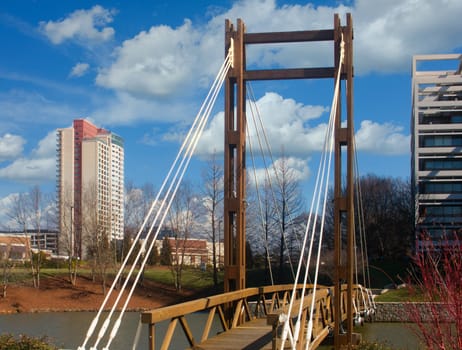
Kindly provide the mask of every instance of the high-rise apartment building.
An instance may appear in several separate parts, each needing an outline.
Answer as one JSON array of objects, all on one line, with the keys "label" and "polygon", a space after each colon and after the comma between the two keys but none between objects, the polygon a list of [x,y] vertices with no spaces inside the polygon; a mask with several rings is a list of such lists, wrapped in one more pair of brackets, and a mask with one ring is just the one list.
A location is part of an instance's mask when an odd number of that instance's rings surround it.
[{"label": "high-rise apartment building", "polygon": [[124,227],[124,205],[123,201],[124,185],[124,156],[123,139],[117,135],[106,130],[97,127],[85,119],[74,120],[72,128],[57,129],[57,189],[59,201],[60,233],[68,240],[61,243],[61,253],[69,253],[81,257],[85,255],[85,235],[89,225],[89,220],[93,220],[93,230],[97,229],[113,239],[122,239]]},{"label": "high-rise apartment building", "polygon": [[421,240],[422,233],[431,240],[433,245],[437,246],[441,243],[453,239],[455,232],[462,238],[462,128],[462,54],[447,54],[445,55],[421,55],[413,57],[412,74],[412,181],[415,203],[416,249],[420,248],[426,245],[425,241]]}]

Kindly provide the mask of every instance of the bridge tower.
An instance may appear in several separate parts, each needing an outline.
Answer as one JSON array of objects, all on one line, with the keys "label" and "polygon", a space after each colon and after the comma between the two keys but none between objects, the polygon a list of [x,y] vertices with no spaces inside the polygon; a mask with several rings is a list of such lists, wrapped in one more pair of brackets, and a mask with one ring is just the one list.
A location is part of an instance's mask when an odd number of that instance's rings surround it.
[{"label": "bridge tower", "polygon": [[[335,259],[336,263],[335,278],[335,309],[340,310],[343,306],[339,296],[343,284],[347,284],[348,291],[347,308],[348,317],[346,334],[342,334],[340,326],[341,322],[341,312],[336,312],[335,329],[335,346],[338,350],[342,344],[347,344],[350,349],[353,339],[353,316],[352,296],[354,252],[353,229],[354,222],[353,201],[353,166],[354,162],[353,133],[353,41],[352,17],[349,13],[346,17],[347,25],[342,27],[337,13],[334,17],[334,29],[324,30],[256,33],[246,33],[244,22],[238,18],[236,26],[226,19],[225,28],[225,53],[233,46],[233,66],[229,71],[225,80],[224,173],[224,259],[225,271],[224,284],[225,292],[246,288],[246,252],[245,215],[246,203],[246,81],[258,80],[308,79],[335,78],[340,67],[340,78],[345,87],[346,93],[339,95],[338,108],[335,130],[335,181],[334,185],[335,199]],[[251,70],[246,69],[246,45],[260,44],[304,42],[321,42],[333,40],[334,67]],[[342,65],[340,60],[342,38],[344,42],[345,57]],[[346,119],[342,120],[342,99],[345,103]],[[342,242],[342,232],[346,232],[347,238],[346,248]],[[347,174],[346,183],[342,183],[342,173]],[[341,254],[342,250],[346,250],[346,257]],[[342,155],[346,157],[346,161],[342,161]],[[341,170],[346,164],[346,171]]]}]

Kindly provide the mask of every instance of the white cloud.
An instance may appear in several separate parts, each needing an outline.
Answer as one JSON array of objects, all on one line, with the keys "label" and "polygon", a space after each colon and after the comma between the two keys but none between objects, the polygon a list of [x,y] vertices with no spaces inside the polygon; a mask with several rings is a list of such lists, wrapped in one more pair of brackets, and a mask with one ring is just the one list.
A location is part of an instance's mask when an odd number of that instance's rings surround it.
[{"label": "white cloud", "polygon": [[0,198],[0,227],[1,229],[10,230],[17,229],[18,224],[15,222],[14,218],[8,217],[8,213],[17,197],[18,197],[18,193],[12,193],[6,196],[7,197]]},{"label": "white cloud", "polygon": [[71,40],[76,39],[82,42],[93,42],[95,43],[107,41],[113,38],[115,32],[113,28],[105,25],[113,21],[114,11],[106,9],[98,5],[97,5],[88,10],[76,10],[64,19],[56,21],[40,22],[40,29],[49,39],[53,44],[60,44],[67,40]]},{"label": "white cloud", "polygon": [[17,126],[18,123],[31,123],[31,121],[36,124],[41,123],[48,123],[51,121],[55,122],[64,119],[69,120],[74,116],[78,116],[80,113],[72,107],[62,102],[49,99],[42,94],[20,90],[13,90],[5,93],[0,93],[0,125],[14,122]]},{"label": "white cloud", "polygon": [[358,73],[363,74],[373,71],[380,72],[403,72],[409,70],[412,55],[419,54],[450,52],[462,45],[462,26],[460,26],[460,18],[462,11],[462,2],[457,0],[393,0],[389,1],[373,0],[357,0],[353,12],[355,23],[355,58]]},{"label": "white cloud", "polygon": [[[462,2],[443,0],[432,1],[398,0],[387,1],[377,0],[358,0],[352,7],[341,4],[335,7],[316,6],[311,3],[304,5],[277,5],[275,0],[236,1],[230,9],[212,18],[207,23],[194,26],[188,19],[182,25],[175,28],[165,25],[154,26],[126,41],[114,51],[115,60],[112,65],[100,70],[96,82],[102,86],[135,94],[163,97],[186,92],[189,88],[207,86],[216,73],[223,58],[223,36],[225,19],[243,18],[247,32],[261,32],[333,28],[333,13],[339,13],[344,25],[346,12],[353,13],[355,33],[355,73],[364,74],[372,71],[383,72],[407,72],[413,53],[450,51],[462,45],[462,27],[459,23],[462,10]],[[264,45],[250,46],[247,51],[247,63],[251,66],[291,66],[304,67],[333,65],[333,47],[331,43],[319,44],[295,44],[269,47]]]},{"label": "white cloud", "polygon": [[[282,166],[290,172],[289,176],[295,181],[302,181],[307,179],[311,174],[308,164],[309,159],[303,159],[295,157],[285,157],[274,160],[274,164],[269,164],[268,169],[258,168],[254,170],[250,170],[248,175],[249,181],[252,185],[258,184],[260,186],[264,185],[266,181],[270,181],[277,186],[277,182],[278,180],[275,174],[275,171],[278,172],[278,177],[282,176],[279,173]],[[281,164],[284,162],[286,164]]]},{"label": "white cloud", "polygon": [[26,141],[20,136],[7,133],[0,137],[0,162],[18,157],[23,151],[23,147]]},{"label": "white cloud", "polygon": [[[260,127],[258,119],[258,112],[263,122],[264,127],[272,152],[277,153],[283,151],[289,154],[307,155],[322,148],[325,135],[325,125],[316,120],[328,111],[328,107],[320,106],[305,105],[289,98],[285,98],[275,93],[271,92],[267,93],[256,102],[258,111],[254,107],[247,104],[247,122],[249,130],[249,137],[252,141],[254,152],[260,152],[258,146],[257,131],[263,139],[263,132]],[[204,132],[198,145],[197,153],[200,155],[210,155],[216,150],[223,153],[223,135],[224,115],[222,112],[215,115]],[[256,130],[251,111],[254,111],[257,128]],[[267,153],[267,149],[264,144],[264,152]]]},{"label": "white cloud", "polygon": [[402,134],[403,128],[389,123],[380,124],[369,120],[365,120],[361,122],[361,127],[356,133],[355,139],[358,151],[364,151],[377,154],[396,155],[408,154],[410,151],[410,136]]},{"label": "white cloud", "polygon": [[93,112],[91,116],[97,123],[105,125],[112,124],[130,125],[140,121],[162,121],[168,123],[174,123],[186,120],[192,120],[198,108],[196,105],[188,101],[182,101],[180,104],[178,101],[172,102],[171,100],[161,101],[134,96],[123,92],[117,92],[114,97],[106,99],[104,105]]},{"label": "white cloud", "polygon": [[49,181],[54,179],[56,175],[56,152],[56,131],[53,130],[43,139],[39,141],[38,145],[31,153],[29,157],[23,157],[17,158],[10,164],[0,169],[0,178],[8,179],[21,182],[32,184],[39,182]]},{"label": "white cloud", "polygon": [[[257,101],[258,110],[263,121],[265,132],[273,154],[277,154],[282,152],[300,157],[310,156],[314,152],[319,152],[323,149],[327,125],[318,119],[328,112],[328,108],[321,106],[306,106],[289,98],[285,99],[276,93],[267,93]],[[404,128],[390,123],[382,124],[368,120],[363,120],[355,137],[358,150],[386,155],[408,154],[410,150],[410,136],[403,133]],[[200,156],[208,156],[217,151],[222,154],[224,142],[223,138],[224,118],[224,113],[220,112],[214,116],[205,130],[199,142],[196,153]],[[247,108],[248,138],[252,141],[253,153],[259,156],[261,152],[258,142],[257,133],[253,122],[251,109],[248,103]],[[264,141],[263,132],[258,124],[260,138]],[[169,140],[176,140],[183,139],[176,134],[168,134],[177,136]],[[265,143],[263,153],[268,154]]]},{"label": "white cloud", "polygon": [[101,70],[96,79],[97,84],[108,87],[130,92],[137,95],[167,96],[178,90],[183,90],[193,82],[198,83],[201,74],[199,68],[207,67],[208,60],[201,62],[200,48],[201,42],[204,38],[201,33],[194,29],[190,21],[186,21],[183,25],[175,29],[165,25],[153,27],[147,32],[143,31],[131,40],[127,40],[116,51],[117,59],[111,67]]},{"label": "white cloud", "polygon": [[79,62],[73,67],[69,75],[71,77],[79,77],[83,76],[87,72],[89,68],[89,64],[87,63],[83,63]]},{"label": "white cloud", "polygon": [[33,157],[42,158],[55,157],[56,155],[56,130],[53,130],[48,133],[46,137],[39,141],[38,145],[32,152]]},{"label": "white cloud", "polygon": [[0,170],[0,178],[12,180],[20,182],[31,183],[49,181],[55,176],[55,159],[53,158],[35,159],[19,158],[11,164],[1,169]]}]

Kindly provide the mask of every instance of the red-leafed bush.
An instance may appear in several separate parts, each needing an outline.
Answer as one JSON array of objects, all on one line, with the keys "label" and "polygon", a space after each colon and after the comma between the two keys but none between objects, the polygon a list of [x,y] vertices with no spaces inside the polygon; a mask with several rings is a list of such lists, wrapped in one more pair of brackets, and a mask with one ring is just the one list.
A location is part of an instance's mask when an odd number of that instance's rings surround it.
[{"label": "red-leafed bush", "polygon": [[455,234],[450,240],[446,239],[436,242],[426,238],[425,249],[416,252],[414,259],[414,268],[411,274],[411,280],[409,284],[410,291],[422,293],[424,301],[429,303],[423,312],[416,304],[409,303],[407,309],[410,318],[414,323],[414,330],[428,350],[458,350],[462,348],[462,243]]}]

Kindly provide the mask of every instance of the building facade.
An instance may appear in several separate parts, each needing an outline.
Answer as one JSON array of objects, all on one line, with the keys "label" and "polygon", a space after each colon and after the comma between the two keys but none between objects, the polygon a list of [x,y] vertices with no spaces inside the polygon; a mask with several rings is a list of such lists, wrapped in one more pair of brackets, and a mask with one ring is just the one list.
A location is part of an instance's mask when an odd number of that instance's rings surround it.
[{"label": "building facade", "polygon": [[435,246],[453,239],[455,233],[461,238],[462,228],[462,77],[461,73],[462,65],[462,54],[448,54],[446,55],[421,55],[413,57],[412,72],[412,140],[411,144],[412,152],[412,182],[415,206],[416,248],[421,248],[429,244]]},{"label": "building facade", "polygon": [[112,239],[122,239],[124,228],[124,205],[123,201],[124,181],[124,154],[123,139],[119,136],[104,129],[97,127],[85,119],[79,119],[73,121],[73,127],[57,130],[57,188],[59,203],[60,231],[62,235],[60,242],[60,254],[68,253],[81,258],[84,254],[85,228],[89,226],[89,219],[93,220],[93,226],[104,232]]}]

